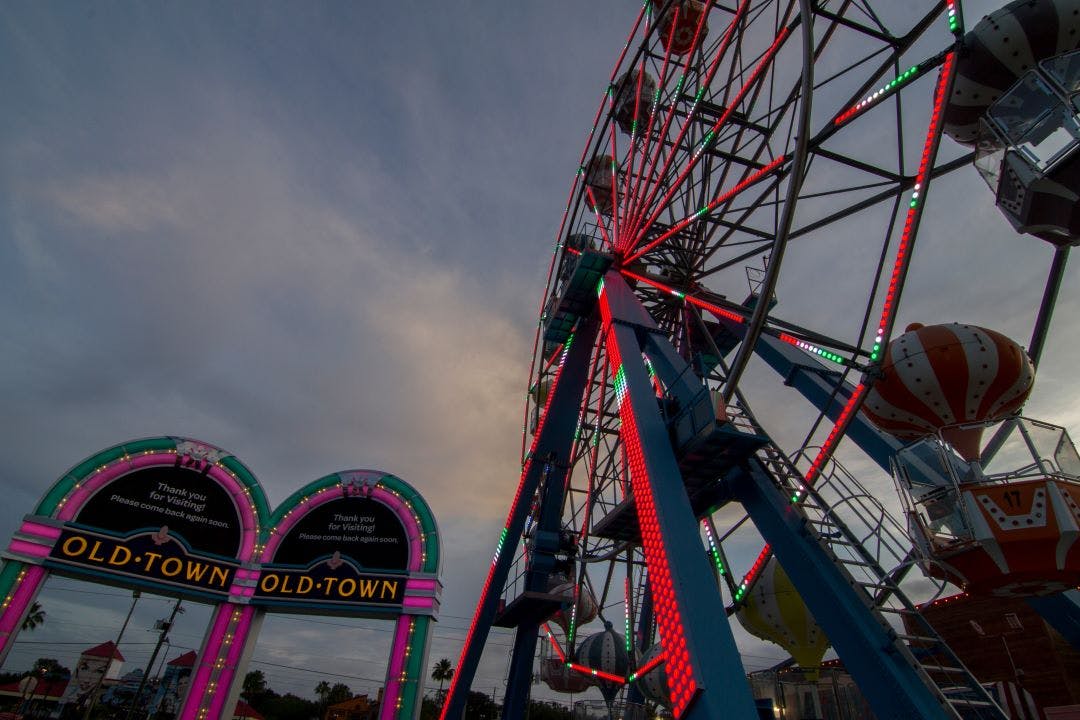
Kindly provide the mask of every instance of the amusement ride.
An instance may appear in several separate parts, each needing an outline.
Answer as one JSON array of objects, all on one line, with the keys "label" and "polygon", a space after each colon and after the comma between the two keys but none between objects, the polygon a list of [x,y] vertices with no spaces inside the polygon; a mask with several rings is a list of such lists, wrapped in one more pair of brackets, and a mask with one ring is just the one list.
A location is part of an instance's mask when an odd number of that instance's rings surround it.
[{"label": "amusement ride", "polygon": [[[1074,0],[1015,0],[968,27],[957,1],[897,3],[781,1],[645,0],[610,76],[562,216],[540,311],[525,406],[522,472],[441,717],[459,719],[491,627],[515,628],[503,713],[518,716],[536,677],[560,693],[599,687],[611,717],[645,718],[647,708],[663,707],[676,718],[757,718],[728,617],[784,648],[811,674],[831,645],[879,718],[1004,718],[1004,712],[920,614],[912,583],[940,594],[949,584],[969,593],[1023,598],[1075,646],[1080,647],[1080,459],[1065,429],[1020,415],[1038,368],[1070,247],[1080,241],[1080,4]],[[928,203],[954,172],[980,175],[1009,229],[1047,242],[1052,258],[1027,348],[991,328],[930,318],[898,328],[898,309]],[[899,505],[864,487],[836,456],[841,440],[848,457],[889,472],[899,493]],[[749,378],[771,371],[776,392],[751,393]]]}]

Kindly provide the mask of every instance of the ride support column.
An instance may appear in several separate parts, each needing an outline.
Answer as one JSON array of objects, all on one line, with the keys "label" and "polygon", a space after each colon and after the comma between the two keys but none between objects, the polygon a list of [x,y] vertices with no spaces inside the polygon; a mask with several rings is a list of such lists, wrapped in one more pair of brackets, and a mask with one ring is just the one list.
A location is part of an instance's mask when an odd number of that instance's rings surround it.
[{"label": "ride support column", "polygon": [[666,658],[665,662],[674,717],[700,719],[721,717],[748,720],[758,717],[734,639],[727,621],[718,621],[717,612],[724,604],[703,549],[698,527],[642,355],[643,340],[657,329],[620,274],[613,271],[606,275],[600,290],[600,307],[607,336],[608,358],[615,381],[632,486],[645,553],[653,602]]},{"label": "ride support column", "polygon": [[[565,496],[567,465],[555,457],[549,456],[546,460],[539,490],[538,518],[530,545],[524,588],[528,591],[546,592],[554,561],[554,557],[559,548],[559,535],[563,503]],[[504,698],[502,717],[506,720],[519,717],[524,698],[529,696],[533,677],[532,668],[540,630],[540,622],[526,620],[517,627]]]},{"label": "ride support column", "polygon": [[[529,511],[547,465],[547,458],[565,458],[569,455],[578,421],[579,407],[586,386],[590,354],[594,345],[599,324],[594,315],[580,323],[577,334],[568,339],[541,423],[519,481],[519,486],[504,527],[461,654],[444,703],[440,720],[460,720],[464,714],[468,693],[475,675],[516,551],[516,545],[521,539]],[[526,697],[512,698],[523,706]]]}]

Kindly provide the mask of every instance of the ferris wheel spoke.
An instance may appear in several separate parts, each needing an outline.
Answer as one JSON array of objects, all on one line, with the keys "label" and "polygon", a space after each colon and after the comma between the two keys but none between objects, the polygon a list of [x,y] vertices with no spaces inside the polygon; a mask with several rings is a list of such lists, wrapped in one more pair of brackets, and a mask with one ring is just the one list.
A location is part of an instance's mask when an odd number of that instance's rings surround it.
[{"label": "ferris wheel spoke", "polygon": [[[635,172],[634,161],[634,132],[632,131],[632,149],[627,162],[626,185],[624,193],[623,214],[629,220],[635,208],[634,201],[638,196],[646,162],[649,156],[649,149],[653,136],[651,128],[657,112],[662,89],[667,85],[667,74],[672,54],[669,48],[665,53],[657,84],[657,89],[652,98],[648,99],[649,109],[647,124],[643,127],[643,145],[640,155],[639,164]],[[636,104],[641,101],[641,89],[646,70],[644,54],[638,69],[638,91],[635,97]],[[659,137],[663,138],[675,107],[673,101]],[[677,24],[673,23],[668,32],[668,46],[670,49]],[[635,107],[633,130],[637,130],[637,107]],[[623,238],[620,242],[620,250],[625,250]],[[683,69],[684,77],[689,64],[688,60]]]},{"label": "ferris wheel spoke", "polygon": [[685,167],[659,202],[654,207],[653,202],[658,186],[655,186],[645,204],[645,208],[653,207],[652,214],[642,223],[638,227],[642,228],[636,235],[630,247],[634,247],[642,240],[647,228],[659,219],[660,215],[676,193],[680,185],[696,167],[700,160],[704,151],[715,141],[717,132],[726,125],[739,103],[756,84],[774,58],[786,39],[791,35],[792,24],[782,28],[774,41],[730,103],[707,133],[691,156]]},{"label": "ferris wheel spoke", "polygon": [[[620,205],[618,159],[617,132],[609,131],[611,156],[612,160],[610,164],[610,190],[611,196],[609,200],[611,212],[611,235],[610,246],[613,251],[617,249],[620,241],[619,222],[619,209]],[[630,145],[632,150],[633,145],[631,141]]]},{"label": "ferris wheel spoke", "polygon": [[593,188],[586,184],[585,189],[589,204],[593,211],[595,216],[597,228],[600,230],[603,242],[606,247],[611,248],[615,247],[613,241],[607,231],[606,225],[603,220],[601,206],[592,189]]},{"label": "ferris wheel spoke", "polygon": [[[915,183],[915,176],[905,177],[902,182],[828,216],[792,230],[791,237],[793,239],[810,234],[860,211],[869,209],[884,202],[895,200],[913,187]],[[927,175],[932,178],[937,178],[970,165],[974,156],[973,152],[966,154],[937,166]]]},{"label": "ferris wheel spoke", "polygon": [[[908,31],[892,37],[881,50],[889,53],[841,107],[845,109],[836,115],[831,123],[822,129],[821,133],[813,140],[812,145],[819,145],[822,140],[855,117],[900,91],[904,87],[939,66],[944,59],[945,51],[912,65],[882,85],[884,79],[894,72],[894,68],[901,64],[902,57],[938,18],[950,3],[939,2],[919,19]],[[863,61],[870,60],[876,53],[866,56]],[[830,76],[824,82],[836,79]]]},{"label": "ferris wheel spoke", "polygon": [[[621,249],[622,239],[619,224],[619,218],[627,215],[629,202],[631,178],[632,172],[624,170],[621,196],[617,189],[619,187],[618,174],[613,171],[613,192],[615,196],[613,203],[613,215],[615,219],[614,232],[617,239],[616,251]],[[632,170],[636,146],[636,135],[640,117],[642,84],[645,73],[645,65],[643,57],[634,80],[633,106],[628,155],[625,164]],[[618,111],[617,104],[624,89],[623,83],[630,76],[623,76],[613,93],[611,112],[614,116]],[[620,158],[616,146],[615,137],[616,133],[612,129],[611,134],[611,154],[613,158]]]},{"label": "ferris wheel spoke", "polygon": [[[658,137],[656,152],[652,157],[648,172],[639,175],[650,180],[651,188],[644,199],[640,193],[635,192],[635,203],[631,210],[631,227],[628,236],[632,237],[637,234],[641,228],[641,216],[648,208],[660,183],[659,179],[666,176],[697,112],[702,95],[702,91],[710,85],[724,57],[726,57],[737,28],[749,9],[749,0],[741,0],[727,27],[710,64],[699,84],[701,89],[695,96],[693,102],[686,112],[684,120],[672,144],[672,151],[665,156],[662,168],[657,174],[656,169],[657,163],[664,152],[666,138],[679,105],[679,98],[689,72],[690,56],[684,63],[683,72],[671,95],[668,111]],[[629,249],[633,247],[628,243],[626,247]]]},{"label": "ferris wheel spoke", "polygon": [[[865,370],[867,366],[859,363],[856,358],[869,358],[869,352],[838,339],[800,327],[794,324],[775,317],[770,317],[762,332],[834,364]],[[647,283],[693,307],[742,324],[747,322],[750,314],[748,309],[730,303],[725,307],[719,298],[689,295],[676,290],[652,278],[623,269],[621,274],[637,281]],[[847,357],[838,354],[845,353]]]},{"label": "ferris wheel spoke", "polygon": [[787,156],[781,155],[759,170],[746,177],[729,190],[722,192],[698,212],[682,220],[628,257],[626,263],[632,263],[671,237],[680,232],[704,216],[708,215],[746,189],[775,171],[789,159]]}]

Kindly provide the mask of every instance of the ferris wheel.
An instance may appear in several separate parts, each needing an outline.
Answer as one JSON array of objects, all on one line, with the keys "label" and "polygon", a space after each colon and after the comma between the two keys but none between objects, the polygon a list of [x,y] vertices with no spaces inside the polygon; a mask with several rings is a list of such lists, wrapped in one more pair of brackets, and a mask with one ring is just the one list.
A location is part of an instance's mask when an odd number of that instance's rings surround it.
[{"label": "ferris wheel", "polygon": [[[1021,138],[1036,161],[1009,166],[1017,122],[986,125],[992,106],[1029,67],[990,80],[970,76],[972,46],[993,46],[996,28],[1055,23],[1049,49],[1032,33],[1024,58],[1029,66],[1076,48],[1071,4],[1048,1],[999,19],[969,40],[955,2],[896,4],[670,0],[643,4],[611,74],[568,197],[540,308],[524,417],[521,478],[442,716],[458,718],[490,626],[517,627],[504,714],[527,698],[540,636],[541,678],[555,689],[601,688],[611,716],[632,717],[646,701],[660,702],[677,717],[756,717],[726,615],[750,604],[761,576],[789,578],[881,717],[1003,717],[1001,710],[919,615],[901,584],[918,559],[904,529],[833,457],[845,436],[887,465],[907,436],[879,432],[858,414],[883,371],[915,242],[934,180],[953,172],[981,173],[997,181],[998,203],[1014,226],[1059,246],[1032,345],[1041,345],[1065,255],[1080,230],[1073,207],[1047,209],[1046,182],[1072,183],[1080,133]],[[757,377],[770,366],[810,401],[775,412],[776,396]],[[1061,77],[1052,98],[1073,112],[1079,63],[1068,59],[1055,65]],[[1023,401],[1013,394],[993,405],[1002,417]],[[760,538],[748,561],[728,563]],[[1054,82],[1053,71],[1041,66],[1039,82]],[[997,419],[987,416],[952,418],[956,423]]]}]

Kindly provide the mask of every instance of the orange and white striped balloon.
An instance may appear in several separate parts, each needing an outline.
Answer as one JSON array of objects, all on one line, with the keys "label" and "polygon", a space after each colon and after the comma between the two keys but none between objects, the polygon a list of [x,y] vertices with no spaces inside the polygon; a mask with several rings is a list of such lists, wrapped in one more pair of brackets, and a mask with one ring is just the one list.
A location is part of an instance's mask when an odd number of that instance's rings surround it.
[{"label": "orange and white striped balloon", "polygon": [[[952,323],[928,326],[915,324],[888,344],[881,369],[884,375],[874,383],[863,406],[863,413],[877,427],[903,440],[918,439],[957,424],[998,421],[1019,409],[1028,397],[1034,380],[1034,368],[1029,357],[1017,343],[997,332],[976,326]],[[950,429],[943,433],[965,460],[978,459],[980,431]]]}]

